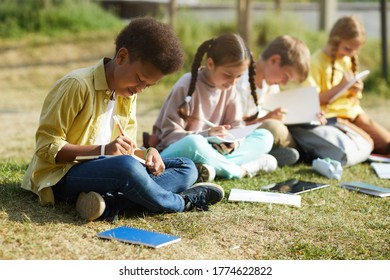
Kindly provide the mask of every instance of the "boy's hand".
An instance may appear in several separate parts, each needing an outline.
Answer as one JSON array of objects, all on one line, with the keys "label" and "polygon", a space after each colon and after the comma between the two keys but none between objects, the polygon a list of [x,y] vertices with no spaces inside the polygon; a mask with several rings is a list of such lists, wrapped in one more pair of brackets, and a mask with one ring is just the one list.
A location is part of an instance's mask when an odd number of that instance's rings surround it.
[{"label": "boy's hand", "polygon": [[325,112],[323,111],[321,111],[321,112],[317,114],[317,117],[319,121],[321,124],[321,125],[325,125],[327,124],[327,120],[325,116]]},{"label": "boy's hand", "polygon": [[274,110],[268,113],[264,118],[265,119],[276,119],[280,121],[283,121],[285,117],[286,111],[284,110],[280,107],[279,107]]},{"label": "boy's hand", "polygon": [[120,136],[105,146],[105,154],[108,155],[134,155],[134,151],[137,149],[135,142],[134,142],[129,138],[124,136]]},{"label": "boy's hand", "polygon": [[158,176],[165,171],[165,165],[158,151],[154,148],[149,148],[149,150],[147,150],[145,157],[146,166],[149,172],[151,172],[153,175]]}]

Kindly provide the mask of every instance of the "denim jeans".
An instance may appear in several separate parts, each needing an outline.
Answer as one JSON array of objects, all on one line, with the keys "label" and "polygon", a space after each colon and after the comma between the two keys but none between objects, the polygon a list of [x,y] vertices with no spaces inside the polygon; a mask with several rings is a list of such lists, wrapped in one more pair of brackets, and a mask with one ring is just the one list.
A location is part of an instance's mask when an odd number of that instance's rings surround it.
[{"label": "denim jeans", "polygon": [[186,157],[191,159],[196,163],[208,164],[215,168],[217,176],[227,179],[237,179],[243,177],[244,172],[240,165],[257,159],[271,150],[274,140],[273,136],[267,129],[257,129],[240,142],[239,147],[230,154],[226,155],[221,154],[208,143],[207,139],[201,135],[191,134],[170,145],[160,153],[163,158],[178,157]]},{"label": "denim jeans", "polygon": [[53,192],[57,201],[65,201],[71,203],[75,203],[79,193],[93,191],[102,195],[109,194],[115,197],[115,206],[119,211],[138,207],[140,206],[152,212],[182,212],[184,209],[184,199],[178,194],[189,188],[196,181],[198,174],[194,163],[190,160],[186,158],[167,158],[163,160],[167,170],[158,176],[148,173],[146,167],[130,156],[123,155],[92,160],[80,163],[71,168],[61,181],[57,185],[53,186]]}]

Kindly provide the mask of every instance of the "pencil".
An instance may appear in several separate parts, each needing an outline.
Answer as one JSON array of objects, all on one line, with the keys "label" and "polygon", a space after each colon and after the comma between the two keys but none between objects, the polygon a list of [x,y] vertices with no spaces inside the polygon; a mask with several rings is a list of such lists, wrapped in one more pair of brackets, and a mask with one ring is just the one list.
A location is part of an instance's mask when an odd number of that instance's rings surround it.
[{"label": "pencil", "polygon": [[207,125],[211,127],[217,127],[217,125],[205,119],[202,119],[203,122]]},{"label": "pencil", "polygon": [[122,127],[119,121],[119,120],[115,114],[113,117],[113,118],[122,136],[123,136],[127,137],[125,132]]},{"label": "pencil", "polygon": [[[215,125],[217,124],[211,122],[206,119],[202,119],[203,122],[207,125],[211,127],[216,127],[219,125]],[[227,131],[227,135],[231,136],[234,140],[235,137],[233,135],[228,132]]]},{"label": "pencil", "polygon": [[[119,120],[115,114],[113,117],[113,118],[122,136],[127,137],[127,136],[119,121]],[[134,154],[135,155],[131,155],[141,163],[145,165],[146,165],[146,161],[143,159],[139,157]]]}]

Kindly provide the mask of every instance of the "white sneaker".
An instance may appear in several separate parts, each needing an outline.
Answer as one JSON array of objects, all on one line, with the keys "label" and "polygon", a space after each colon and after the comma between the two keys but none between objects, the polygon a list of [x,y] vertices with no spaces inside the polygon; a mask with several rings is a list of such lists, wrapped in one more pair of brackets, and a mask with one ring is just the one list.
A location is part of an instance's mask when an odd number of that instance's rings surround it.
[{"label": "white sneaker", "polygon": [[198,178],[196,182],[213,182],[216,176],[216,172],[214,168],[215,167],[209,166],[211,165],[197,163],[196,166],[196,167],[198,171]]},{"label": "white sneaker", "polygon": [[76,205],[76,209],[79,213],[80,217],[87,220],[88,221],[92,221],[98,219],[103,213],[106,207],[106,206],[105,202],[103,198],[100,194],[90,191],[92,192],[86,193],[84,192],[80,193],[77,199]]},{"label": "white sneaker", "polygon": [[265,154],[261,156],[256,160],[244,164],[240,166],[245,172],[245,176],[252,177],[256,176],[260,171],[270,172],[274,171],[277,167],[278,165],[277,161],[275,157],[269,154]]}]

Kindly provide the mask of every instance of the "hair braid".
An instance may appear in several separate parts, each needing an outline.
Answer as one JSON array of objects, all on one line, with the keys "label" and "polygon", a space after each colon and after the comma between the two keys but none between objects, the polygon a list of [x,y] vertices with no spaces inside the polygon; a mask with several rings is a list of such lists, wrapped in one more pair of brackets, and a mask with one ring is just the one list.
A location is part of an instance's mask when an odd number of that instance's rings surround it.
[{"label": "hair braid", "polygon": [[331,55],[331,68],[332,66],[331,78],[330,83],[331,81],[331,85],[333,85],[335,69],[335,64],[336,56],[338,45],[339,44],[334,44],[333,46],[332,44]]},{"label": "hair braid", "polygon": [[[258,101],[256,89],[255,78],[256,75],[255,64],[252,54],[250,54],[250,62],[248,70],[248,78],[250,86],[251,91],[251,95],[256,106],[258,109]],[[257,117],[259,113],[258,110],[254,115],[246,117],[245,120],[246,121],[251,121],[257,118]]]},{"label": "hair braid", "polygon": [[190,85],[188,89],[187,96],[191,97],[194,91],[195,91],[195,87],[198,75],[198,71],[200,67],[204,54],[209,50],[212,45],[214,41],[214,39],[210,39],[202,43],[198,48],[193,61],[191,71],[191,78]]},{"label": "hair braid", "polygon": [[355,56],[352,56],[351,59],[351,64],[352,62],[351,69],[354,74],[358,73],[357,72],[358,64],[358,58],[355,54]]}]

